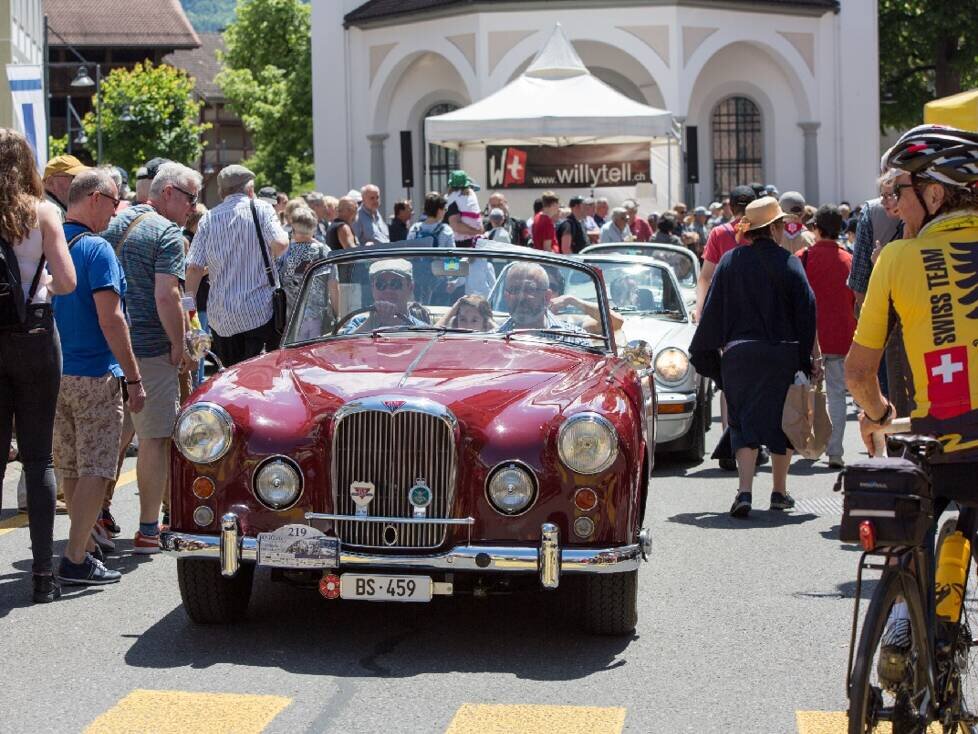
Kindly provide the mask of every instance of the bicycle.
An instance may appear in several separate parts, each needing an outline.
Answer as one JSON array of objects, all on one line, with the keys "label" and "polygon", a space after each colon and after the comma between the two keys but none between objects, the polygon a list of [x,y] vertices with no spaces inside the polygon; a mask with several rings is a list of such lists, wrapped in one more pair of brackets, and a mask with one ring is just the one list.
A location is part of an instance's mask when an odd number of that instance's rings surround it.
[{"label": "bicycle", "polygon": [[[978,627],[978,582],[970,572],[972,559],[978,564],[978,507],[961,507],[958,517],[947,520],[938,534],[935,554],[932,530],[922,545],[875,547],[869,519],[859,525],[864,549],[857,574],[847,677],[849,734],[884,731],[896,734],[913,734],[934,731],[930,723],[936,723],[944,733],[963,732],[978,734],[978,717],[969,706],[969,702],[978,702],[978,662],[971,659],[977,643],[970,632]],[[957,530],[971,543],[965,570],[960,617],[957,622],[943,621],[934,613],[940,600],[935,596],[934,559],[939,558],[946,539]],[[942,450],[936,439],[917,435],[892,436],[888,442],[930,474],[929,459]],[[856,642],[863,574],[868,569],[882,572],[868,607],[857,647]],[[903,635],[904,643],[891,647],[886,638],[891,625]],[[887,428],[888,433],[908,430],[910,422],[904,419]]]}]

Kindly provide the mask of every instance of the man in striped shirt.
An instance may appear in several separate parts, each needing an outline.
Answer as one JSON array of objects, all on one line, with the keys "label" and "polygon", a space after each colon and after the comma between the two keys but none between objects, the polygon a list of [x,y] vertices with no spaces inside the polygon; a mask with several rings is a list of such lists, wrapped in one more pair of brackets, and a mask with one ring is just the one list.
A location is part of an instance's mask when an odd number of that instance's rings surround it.
[{"label": "man in striped shirt", "polygon": [[260,227],[269,262],[284,254],[288,246],[288,239],[271,204],[254,198],[254,173],[240,165],[224,167],[218,176],[218,188],[223,201],[204,215],[200,221],[188,257],[186,288],[188,293],[195,295],[204,273],[209,273],[208,320],[213,337],[214,351],[227,367],[279,347],[280,336],[274,326],[272,302],[273,287],[269,281],[258,233]]}]

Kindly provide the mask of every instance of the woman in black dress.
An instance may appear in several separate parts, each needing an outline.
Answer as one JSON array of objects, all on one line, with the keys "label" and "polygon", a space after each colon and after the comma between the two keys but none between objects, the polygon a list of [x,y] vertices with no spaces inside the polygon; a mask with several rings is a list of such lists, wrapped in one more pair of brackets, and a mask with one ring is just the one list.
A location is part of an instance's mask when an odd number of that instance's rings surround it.
[{"label": "woman in black dress", "polygon": [[784,510],[795,506],[787,492],[786,483],[792,448],[782,430],[782,410],[787,392],[798,370],[813,378],[820,367],[812,358],[816,329],[814,296],[799,260],[779,245],[784,232],[783,213],[775,198],[765,197],[750,203],[738,227],[747,244],[731,250],[719,261],[691,347],[694,363],[722,351],[717,376],[727,399],[731,446],[737,460],[739,488],[730,514],[744,518],[750,513],[755,462],[759,447],[767,446],[772,455],[773,484],[770,509]]}]

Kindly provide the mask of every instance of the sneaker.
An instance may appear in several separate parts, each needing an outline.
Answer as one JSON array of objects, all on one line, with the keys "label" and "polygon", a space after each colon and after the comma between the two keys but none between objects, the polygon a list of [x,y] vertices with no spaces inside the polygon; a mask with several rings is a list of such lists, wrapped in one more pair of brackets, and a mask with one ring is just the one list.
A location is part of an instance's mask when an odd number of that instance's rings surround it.
[{"label": "sneaker", "polygon": [[759,448],[755,464],[756,468],[757,467],[770,463],[770,451],[763,446]]},{"label": "sneaker", "polygon": [[52,602],[61,597],[61,588],[54,576],[50,574],[44,575],[35,575],[33,577],[33,599],[34,603],[47,603]]},{"label": "sneaker", "polygon": [[121,530],[112,514],[108,508],[104,508],[101,512],[98,523],[102,525],[110,536],[114,538],[120,534]]},{"label": "sneaker", "polygon": [[106,559],[104,553],[102,549],[97,543],[93,543],[93,550],[87,551],[92,557],[101,562],[104,563]]},{"label": "sneaker", "polygon": [[785,510],[795,508],[795,501],[793,497],[786,493],[772,492],[770,500],[770,509],[775,510]]},{"label": "sneaker", "polygon": [[908,667],[908,662],[912,641],[910,620],[904,617],[891,617],[882,638],[877,665],[878,676],[884,687],[890,690],[897,688],[905,679]]},{"label": "sneaker", "polygon": [[137,531],[134,538],[132,553],[137,554],[146,555],[160,553],[159,540],[159,535],[145,535]]},{"label": "sneaker", "polygon": [[838,468],[840,469],[845,467],[845,463],[842,456],[829,455],[827,464],[831,468]]},{"label": "sneaker", "polygon": [[71,585],[103,585],[118,582],[121,578],[121,573],[106,568],[102,562],[87,554],[85,560],[79,564],[72,563],[66,558],[62,558],[57,575],[61,582]]},{"label": "sneaker", "polygon": [[737,518],[747,518],[751,509],[752,494],[748,492],[739,492],[730,510],[730,516]]},{"label": "sneaker", "polygon": [[116,546],[108,532],[98,521],[93,527],[91,534],[93,540],[103,551],[110,552],[115,550]]}]

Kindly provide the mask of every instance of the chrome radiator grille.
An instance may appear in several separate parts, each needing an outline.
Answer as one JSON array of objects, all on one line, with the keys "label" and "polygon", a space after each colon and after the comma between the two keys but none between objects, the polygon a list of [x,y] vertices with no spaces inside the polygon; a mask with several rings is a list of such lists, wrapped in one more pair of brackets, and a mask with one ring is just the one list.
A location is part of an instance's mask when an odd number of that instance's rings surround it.
[{"label": "chrome radiator grille", "polygon": [[[412,519],[413,509],[408,498],[408,490],[421,478],[432,491],[432,500],[426,511],[426,518],[448,518],[453,502],[456,471],[456,455],[454,441],[454,418],[442,406],[426,405],[424,409],[398,401],[379,402],[377,410],[358,403],[347,406],[337,414],[333,437],[332,468],[335,514],[355,516],[356,507],[349,493],[352,482],[372,482],[375,487],[375,497],[368,507],[369,515]],[[352,519],[348,521],[335,521],[335,530],[343,544],[368,548],[436,548],[445,541],[447,526],[400,523],[360,522]]]}]

